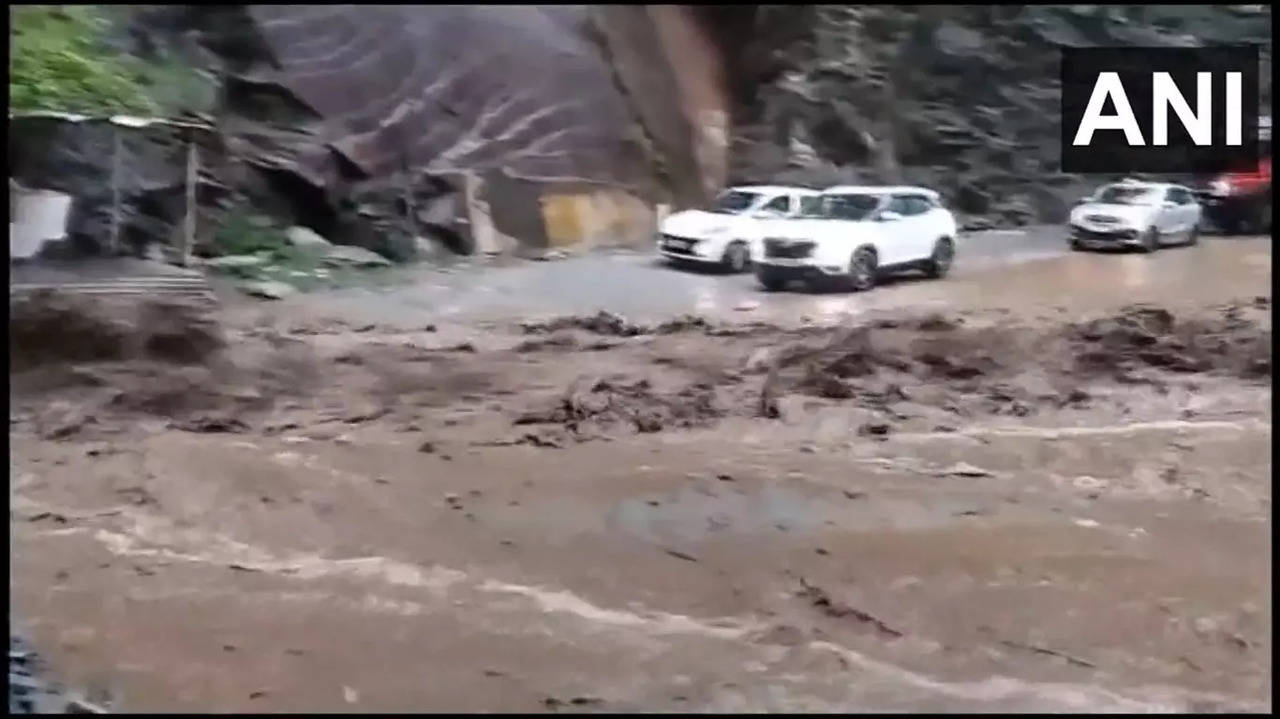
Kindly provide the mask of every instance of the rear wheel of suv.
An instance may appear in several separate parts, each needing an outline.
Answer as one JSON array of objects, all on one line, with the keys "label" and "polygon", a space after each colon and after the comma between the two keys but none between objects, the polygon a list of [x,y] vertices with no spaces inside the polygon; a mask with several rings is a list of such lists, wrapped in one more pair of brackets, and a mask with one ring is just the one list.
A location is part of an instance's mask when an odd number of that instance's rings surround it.
[{"label": "rear wheel of suv", "polygon": [[875,284],[878,261],[875,251],[868,247],[864,247],[856,250],[851,259],[848,281],[854,291],[863,291],[871,289]]},{"label": "rear wheel of suv", "polygon": [[787,278],[777,273],[766,266],[757,265],[755,273],[758,281],[764,290],[771,292],[775,292],[784,288],[787,283]]},{"label": "rear wheel of suv", "polygon": [[936,242],[931,255],[926,265],[926,272],[928,276],[935,279],[944,277],[948,273],[954,258],[954,245],[951,239],[943,237]]},{"label": "rear wheel of suv", "polygon": [[1159,232],[1155,227],[1151,227],[1143,237],[1141,249],[1146,253],[1152,253],[1159,249],[1160,243]]}]

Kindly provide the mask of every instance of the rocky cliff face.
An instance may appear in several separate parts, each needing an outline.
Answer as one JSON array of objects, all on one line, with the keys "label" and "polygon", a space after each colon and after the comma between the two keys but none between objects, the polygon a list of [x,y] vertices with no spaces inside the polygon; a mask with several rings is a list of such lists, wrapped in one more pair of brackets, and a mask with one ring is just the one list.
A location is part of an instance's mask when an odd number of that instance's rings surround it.
[{"label": "rocky cliff face", "polygon": [[1189,46],[1224,43],[1263,44],[1262,98],[1270,106],[1271,14],[1266,6],[826,6],[699,7],[701,21],[714,28],[732,74],[733,102],[732,179],[792,179],[821,183],[864,180],[921,182],[939,188],[960,212],[1004,224],[1062,220],[1067,202],[1098,178],[1071,177],[1058,171],[1058,46]]},{"label": "rocky cliff face", "polygon": [[[457,205],[467,178],[491,178],[495,172],[517,180],[620,188],[652,202],[700,203],[724,181],[727,128],[723,94],[710,80],[719,57],[703,39],[703,60],[677,72],[669,53],[696,46],[700,30],[682,8],[550,6],[171,6],[139,12],[137,37],[198,45],[203,63],[219,75],[222,93],[215,118],[230,160],[244,171],[232,184],[255,189],[256,202],[334,239],[397,254],[384,238],[421,232],[404,215],[440,216],[458,213],[439,206],[442,198]],[[704,140],[707,117],[720,121],[719,143]]]},{"label": "rocky cliff face", "polygon": [[[128,50],[144,56],[159,46],[173,47],[217,76],[221,95],[212,114],[219,141],[207,149],[209,186],[232,190],[291,224],[304,224],[338,242],[360,244],[393,256],[415,235],[436,232],[466,251],[449,219],[458,215],[467,176],[624,188],[650,202],[696,205],[728,181],[795,181],[820,185],[859,181],[902,181],[936,186],[972,224],[1061,220],[1068,202],[1099,179],[1068,176],[1058,171],[1058,45],[1187,45],[1251,41],[1264,45],[1263,99],[1270,106],[1270,8],[1265,6],[343,6],[139,6]],[[60,187],[59,170],[89,164],[106,177],[109,152],[81,153],[55,167],[11,172],[33,186]],[[173,212],[156,210],[166,225],[179,221]],[[146,206],[141,194],[126,201]]]}]

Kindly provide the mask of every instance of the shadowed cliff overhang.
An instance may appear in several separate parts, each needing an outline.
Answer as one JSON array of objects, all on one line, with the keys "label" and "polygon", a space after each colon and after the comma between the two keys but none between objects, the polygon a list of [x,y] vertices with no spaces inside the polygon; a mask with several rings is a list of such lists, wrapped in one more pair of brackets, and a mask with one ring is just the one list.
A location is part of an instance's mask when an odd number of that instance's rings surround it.
[{"label": "shadowed cliff overhang", "polygon": [[627,136],[630,112],[612,84],[611,72],[584,31],[587,9],[573,6],[259,6],[242,6],[265,50],[251,63],[240,58],[231,89],[274,87],[284,106],[295,100],[314,114],[313,119],[293,111],[239,109],[235,114],[255,123],[306,131],[270,148],[273,134],[259,127],[251,133],[260,153],[295,165],[303,176],[325,184],[344,167],[365,177],[383,177],[410,169],[418,172],[485,171],[502,167],[521,177],[590,181],[637,189],[654,184],[642,155]]}]

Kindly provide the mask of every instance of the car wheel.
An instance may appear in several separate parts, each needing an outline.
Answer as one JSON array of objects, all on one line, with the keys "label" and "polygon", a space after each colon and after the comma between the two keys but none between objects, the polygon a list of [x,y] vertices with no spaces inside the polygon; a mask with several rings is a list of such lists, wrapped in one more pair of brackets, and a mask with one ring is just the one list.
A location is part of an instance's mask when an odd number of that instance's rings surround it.
[{"label": "car wheel", "polygon": [[725,270],[731,273],[740,273],[746,270],[749,265],[749,254],[747,246],[741,242],[732,242],[726,249],[722,261]]},{"label": "car wheel", "polygon": [[1188,237],[1186,243],[1189,246],[1198,244],[1198,238],[1199,240],[1200,226],[1198,222],[1193,225],[1188,234]]},{"label": "car wheel", "polygon": [[1076,252],[1084,251],[1086,248],[1078,241],[1074,239],[1069,241],[1069,246],[1072,251],[1078,251]]},{"label": "car wheel", "polygon": [[1241,234],[1242,224],[1237,217],[1229,217],[1221,220],[1218,224],[1219,228],[1224,235],[1231,236]]},{"label": "car wheel", "polygon": [[1144,253],[1151,253],[1157,251],[1160,246],[1160,239],[1158,230],[1152,226],[1143,237],[1141,248]]},{"label": "car wheel", "polygon": [[875,284],[878,261],[876,254],[873,250],[867,247],[856,250],[851,259],[849,274],[849,285],[856,291],[863,291],[871,289]]},{"label": "car wheel", "polygon": [[787,284],[786,279],[764,268],[757,268],[756,275],[758,281],[764,290],[770,292],[775,292],[783,289]]},{"label": "car wheel", "polygon": [[944,277],[948,272],[954,260],[954,244],[952,240],[944,237],[939,239],[935,244],[933,251],[926,265],[926,272],[928,276],[935,279]]}]

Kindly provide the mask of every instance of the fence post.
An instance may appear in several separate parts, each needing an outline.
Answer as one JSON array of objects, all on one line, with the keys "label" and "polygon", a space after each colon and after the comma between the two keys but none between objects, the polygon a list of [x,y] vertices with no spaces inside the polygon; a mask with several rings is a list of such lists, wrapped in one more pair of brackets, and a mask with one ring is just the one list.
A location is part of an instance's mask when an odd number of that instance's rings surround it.
[{"label": "fence post", "polygon": [[193,132],[187,132],[187,138],[186,195],[186,212],[179,258],[179,266],[188,267],[195,239],[197,206],[198,162],[198,149],[196,140]]},{"label": "fence post", "polygon": [[120,187],[122,170],[122,145],[121,128],[112,123],[112,140],[113,144],[111,174],[111,186],[112,196],[111,217],[112,223],[108,251],[108,256],[115,256],[119,254],[119,241],[122,221],[121,214],[121,191]]}]

